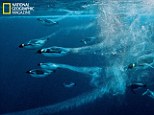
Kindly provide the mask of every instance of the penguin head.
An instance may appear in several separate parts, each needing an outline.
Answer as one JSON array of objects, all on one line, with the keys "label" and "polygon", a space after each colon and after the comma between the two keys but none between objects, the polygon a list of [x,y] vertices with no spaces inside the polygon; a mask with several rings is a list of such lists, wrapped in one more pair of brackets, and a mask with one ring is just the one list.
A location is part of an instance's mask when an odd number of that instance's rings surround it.
[{"label": "penguin head", "polygon": [[27,71],[26,73],[31,74],[32,72],[31,71]]},{"label": "penguin head", "polygon": [[137,66],[136,65],[135,63],[134,63],[132,63],[128,65],[128,69],[132,69]]},{"label": "penguin head", "polygon": [[40,63],[36,65],[40,66],[43,65],[41,64],[43,63]]},{"label": "penguin head", "polygon": [[43,49],[41,49],[36,52],[40,54],[45,52],[45,50]]},{"label": "penguin head", "polygon": [[19,48],[23,48],[25,45],[26,44],[21,44],[20,43]]},{"label": "penguin head", "polygon": [[37,19],[38,21],[42,21],[44,19],[38,18]]}]

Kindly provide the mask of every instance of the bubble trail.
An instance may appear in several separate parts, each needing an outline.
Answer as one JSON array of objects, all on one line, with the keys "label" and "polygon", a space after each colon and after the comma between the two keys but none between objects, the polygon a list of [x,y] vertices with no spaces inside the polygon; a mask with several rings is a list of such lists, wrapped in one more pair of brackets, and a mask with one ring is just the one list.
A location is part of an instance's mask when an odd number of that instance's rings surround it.
[{"label": "bubble trail", "polygon": [[49,69],[53,70],[54,68],[54,70],[59,68],[64,69],[66,69],[76,72],[88,75],[91,77],[91,84],[95,85],[96,87],[98,84],[101,76],[102,70],[102,68],[98,67],[79,67],[63,64],[49,63],[40,63],[39,66],[44,69]]},{"label": "bubble trail", "polygon": [[[76,48],[67,48],[55,46],[50,47],[46,48],[41,48],[43,49],[38,50],[38,53],[48,57],[60,57],[74,54],[79,55],[85,55],[89,54],[98,55],[104,55],[103,52],[103,46],[104,48],[104,49],[108,50],[108,49],[104,47],[104,43],[103,42],[89,46],[87,46]],[[105,54],[109,54],[107,51]]]},{"label": "bubble trail", "polygon": [[57,69],[58,68],[67,69],[77,72],[89,75],[94,77],[98,77],[99,76],[101,71],[102,71],[102,68],[98,67],[79,67],[63,64],[49,63],[41,63],[39,64],[41,68],[48,69]]}]

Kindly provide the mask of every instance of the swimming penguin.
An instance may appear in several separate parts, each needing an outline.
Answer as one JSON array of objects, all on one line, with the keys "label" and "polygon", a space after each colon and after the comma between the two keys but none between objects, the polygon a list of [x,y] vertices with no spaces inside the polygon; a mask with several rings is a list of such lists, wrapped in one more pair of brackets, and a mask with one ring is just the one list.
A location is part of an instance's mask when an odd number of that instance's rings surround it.
[{"label": "swimming penguin", "polygon": [[142,83],[132,83],[132,84],[128,86],[135,95],[136,92],[134,91],[140,88],[142,88],[146,89],[147,87],[147,85]]},{"label": "swimming penguin", "polygon": [[43,47],[45,44],[49,39],[50,38],[42,38],[40,39],[33,39],[29,41],[26,43],[20,44],[19,47],[20,48],[35,49],[37,49]]},{"label": "swimming penguin", "polygon": [[137,65],[136,63],[130,63],[130,64],[124,67],[124,69],[125,71],[135,69]]},{"label": "swimming penguin", "polygon": [[132,63],[128,65],[127,69],[132,69],[136,67],[136,63]]},{"label": "swimming penguin", "polygon": [[134,68],[138,69],[142,69],[153,68],[154,69],[153,65],[154,65],[153,63],[154,63],[154,62],[151,63],[133,63],[129,64],[126,68],[125,66],[125,70],[136,69]]},{"label": "swimming penguin", "polygon": [[59,24],[59,23],[50,19],[37,18],[37,20],[41,22],[42,24],[47,25],[55,25]]},{"label": "swimming penguin", "polygon": [[65,48],[54,46],[53,47],[45,48],[38,50],[37,53],[42,54],[49,57],[60,57],[66,55],[70,53],[70,48]]},{"label": "swimming penguin", "polygon": [[27,73],[33,77],[38,78],[43,78],[49,75],[50,75],[50,74],[55,72],[55,70],[41,69],[35,69],[25,72]]}]

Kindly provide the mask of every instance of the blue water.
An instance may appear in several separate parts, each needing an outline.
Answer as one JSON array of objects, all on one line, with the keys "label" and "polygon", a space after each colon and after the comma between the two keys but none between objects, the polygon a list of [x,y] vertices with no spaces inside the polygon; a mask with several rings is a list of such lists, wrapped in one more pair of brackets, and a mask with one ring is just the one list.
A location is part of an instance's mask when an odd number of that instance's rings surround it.
[{"label": "blue water", "polygon": [[[90,89],[91,88],[88,84],[88,78],[83,77],[83,80],[79,79],[84,75],[78,73],[74,74],[73,72],[65,70],[61,70],[58,72],[50,76],[43,79],[37,79],[33,78],[26,74],[26,71],[34,68],[38,68],[37,64],[41,62],[49,62],[66,63],[72,65],[82,66],[87,65],[91,66],[100,64],[90,60],[93,59],[99,60],[97,56],[69,56],[61,58],[47,58],[35,53],[37,51],[28,51],[24,49],[18,49],[18,45],[24,41],[30,40],[34,38],[39,38],[48,35],[56,31],[61,28],[58,26],[54,28],[52,27],[43,27],[40,23],[36,22],[36,19],[26,18],[18,18],[8,19],[4,19],[0,19],[1,26],[0,29],[3,34],[0,39],[2,44],[1,46],[2,51],[1,60],[1,89],[1,96],[0,94],[1,102],[1,113],[22,110],[40,106],[47,105],[61,101],[65,99],[73,97],[77,95]],[[79,34],[84,37],[91,31],[93,31],[93,34],[97,33],[95,29],[91,28],[92,29],[86,30],[83,32],[75,31],[68,35],[65,31],[55,36],[50,42],[46,44],[46,47],[51,45],[56,46],[62,46],[75,47],[83,45],[80,41],[83,37],[79,37]],[[77,83],[77,86],[72,89],[65,89],[62,85],[64,81],[73,81]],[[64,26],[70,21],[75,21],[77,26],[79,23],[79,19],[69,18],[60,23]],[[94,18],[88,18],[84,17],[82,19],[87,21],[88,20],[93,22]],[[86,83],[88,85],[82,85]],[[86,60],[83,62],[82,60]]]},{"label": "blue water", "polygon": [[[47,62],[67,64],[69,65],[85,67],[85,66],[92,67],[94,66],[103,67],[107,64],[105,57],[100,57],[100,55],[94,55],[90,54],[82,55],[70,55],[62,57],[54,58],[47,57],[37,54],[35,50],[20,49],[18,46],[22,43],[29,40],[43,37],[59,31],[59,33],[52,37],[44,47],[56,46],[72,48],[81,47],[86,45],[80,42],[83,39],[90,36],[98,36],[101,30],[100,24],[97,19],[97,10],[94,6],[92,10],[96,13],[90,13],[90,11],[85,15],[72,15],[67,17],[60,21],[58,25],[52,26],[45,26],[37,21],[36,18],[42,16],[49,16],[46,18],[52,18],[53,14],[52,16],[48,10],[44,15],[38,7],[40,15],[36,17],[37,13],[30,16],[5,16],[1,15],[0,20],[0,34],[1,32],[0,41],[1,45],[0,46],[1,51],[0,58],[0,114],[9,113],[26,110],[34,108],[41,107],[58,103],[76,97],[83,93],[90,91],[95,88],[95,87],[90,84],[90,78],[86,75],[68,70],[63,70],[61,69],[47,77],[39,79],[32,77],[25,72],[31,69],[38,68],[37,64],[41,62]],[[154,100],[146,96],[142,96],[139,94],[133,94],[130,90],[126,90],[125,94],[112,96],[108,94],[104,95],[103,98],[99,98],[93,102],[77,107],[64,110],[54,113],[56,115],[63,115],[67,114],[72,115],[119,115],[131,115],[154,115],[154,110],[153,108],[154,104]],[[75,82],[77,85],[72,88],[65,88],[62,84],[66,81]],[[146,22],[147,18],[143,16],[141,23],[142,22]],[[85,28],[89,23],[93,23],[93,26]],[[58,0],[58,3],[64,3],[69,1],[62,1]],[[42,4],[38,2],[38,6],[46,7]],[[153,23],[153,17],[150,17],[150,23]],[[70,10],[75,6],[71,6],[66,8]],[[87,45],[92,45],[95,43],[90,43]],[[87,13],[88,10],[82,10]],[[70,1],[70,3],[74,3],[74,1]],[[62,16],[58,14],[59,18]],[[99,42],[99,39],[95,42]],[[150,76],[154,76],[151,73]],[[130,22],[131,18],[128,22]],[[44,113],[47,114],[51,113]],[[149,22],[149,16],[148,19]]]}]

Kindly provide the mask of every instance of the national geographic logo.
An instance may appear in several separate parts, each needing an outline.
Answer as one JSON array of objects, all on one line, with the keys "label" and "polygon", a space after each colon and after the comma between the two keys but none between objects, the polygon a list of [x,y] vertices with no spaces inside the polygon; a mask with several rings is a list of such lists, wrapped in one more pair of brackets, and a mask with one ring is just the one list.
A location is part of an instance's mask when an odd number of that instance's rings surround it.
[{"label": "national geographic logo", "polygon": [[7,3],[3,3],[2,6],[2,14],[5,15],[12,15],[10,14],[15,15],[30,15],[33,10],[34,12],[34,7],[30,6],[30,3],[13,3],[5,2]]},{"label": "national geographic logo", "polygon": [[3,13],[2,11],[3,15],[7,15],[11,14],[11,3],[3,3],[2,7],[3,11]]}]

